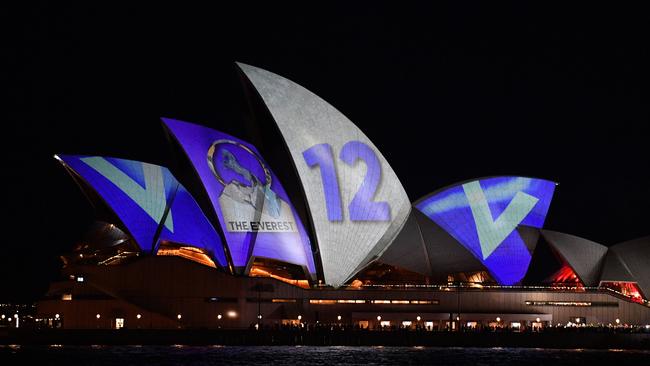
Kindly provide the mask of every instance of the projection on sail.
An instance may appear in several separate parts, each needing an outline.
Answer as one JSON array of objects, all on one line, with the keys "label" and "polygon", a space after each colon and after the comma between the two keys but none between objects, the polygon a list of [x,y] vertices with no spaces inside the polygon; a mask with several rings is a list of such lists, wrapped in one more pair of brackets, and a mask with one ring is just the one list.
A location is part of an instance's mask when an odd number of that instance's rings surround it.
[{"label": "projection on sail", "polygon": [[59,155],[55,157],[98,194],[119,219],[143,251],[155,252],[160,241],[168,241],[204,249],[210,253],[217,264],[224,267],[227,263],[221,240],[215,230],[204,215],[193,197],[173,176],[167,168],[142,162],[107,157]]},{"label": "projection on sail", "polygon": [[519,225],[542,228],[555,188],[555,183],[545,180],[520,177],[496,177],[473,181],[446,189],[423,199],[415,204],[416,208],[438,224],[462,244],[489,269],[494,278],[501,284],[510,285],[518,283],[526,273],[532,255],[516,229]]},{"label": "projection on sail", "polygon": [[309,238],[284,189],[278,179],[264,160],[254,146],[234,137],[209,128],[185,122],[169,119],[163,119],[166,126],[182,147],[197,172],[218,217],[226,239],[234,265],[240,272],[248,265],[251,258],[258,257],[274,259],[302,266],[312,274],[316,273]]},{"label": "projection on sail", "polygon": [[336,109],[314,94],[297,84],[273,73],[244,64],[238,64],[252,86],[257,91],[280,131],[296,168],[313,221],[326,283],[336,287],[343,284],[358,271],[382,253],[394,238],[405,222],[410,210],[410,202],[400,182],[392,169],[376,147],[355,125]]}]

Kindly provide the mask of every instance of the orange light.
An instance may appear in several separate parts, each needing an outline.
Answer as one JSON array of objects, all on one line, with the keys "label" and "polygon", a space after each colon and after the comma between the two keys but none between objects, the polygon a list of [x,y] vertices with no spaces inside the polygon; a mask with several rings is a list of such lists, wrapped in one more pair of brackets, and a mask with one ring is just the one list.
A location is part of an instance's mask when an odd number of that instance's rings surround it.
[{"label": "orange light", "polygon": [[309,300],[310,304],[322,304],[329,305],[336,304],[337,302],[337,300],[325,299],[311,299]]},{"label": "orange light", "polygon": [[249,275],[252,277],[270,277],[292,285],[307,289],[309,288],[309,282],[306,280],[296,280],[279,276],[271,273],[263,269],[256,266],[253,266],[250,271]]},{"label": "orange light", "polygon": [[164,256],[175,256],[190,260],[213,268],[217,267],[213,260],[212,260],[204,250],[197,248],[189,246],[182,246],[176,247],[166,243],[161,243],[161,246],[155,255]]},{"label": "orange light", "polygon": [[354,279],[348,287],[351,289],[359,289],[363,286],[363,282],[358,279]]}]

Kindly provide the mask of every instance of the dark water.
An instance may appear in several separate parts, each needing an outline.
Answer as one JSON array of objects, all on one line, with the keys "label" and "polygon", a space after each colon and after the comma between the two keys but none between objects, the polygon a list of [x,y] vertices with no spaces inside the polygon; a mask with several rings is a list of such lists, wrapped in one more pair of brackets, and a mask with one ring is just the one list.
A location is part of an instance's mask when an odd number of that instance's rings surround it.
[{"label": "dark water", "polygon": [[450,365],[545,365],[578,365],[587,366],[607,364],[614,366],[629,365],[650,365],[650,351],[606,350],[560,350],[538,349],[496,348],[446,348],[412,347],[285,347],[183,346],[0,346],[0,365],[66,365],[70,366],[83,365],[117,365],[121,366],[138,365],[190,365],[194,366],[207,365],[262,365],[271,364],[294,365],[379,365],[387,364]]}]

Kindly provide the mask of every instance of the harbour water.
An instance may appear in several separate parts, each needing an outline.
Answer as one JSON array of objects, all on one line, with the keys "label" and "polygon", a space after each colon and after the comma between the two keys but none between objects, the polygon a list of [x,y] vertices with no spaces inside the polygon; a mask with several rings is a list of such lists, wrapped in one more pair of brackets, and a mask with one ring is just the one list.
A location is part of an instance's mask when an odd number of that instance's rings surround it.
[{"label": "harbour water", "polygon": [[28,364],[49,365],[91,365],[102,366],[159,365],[266,365],[271,364],[294,365],[446,365],[584,365],[608,364],[617,366],[650,364],[650,351],[609,349],[605,350],[571,349],[566,350],[529,348],[450,348],[424,347],[355,347],[343,346],[325,347],[291,346],[189,346],[183,345],[161,346],[105,346],[101,345],[83,346],[50,345],[41,346],[1,345],[0,350],[0,365],[24,365]]}]

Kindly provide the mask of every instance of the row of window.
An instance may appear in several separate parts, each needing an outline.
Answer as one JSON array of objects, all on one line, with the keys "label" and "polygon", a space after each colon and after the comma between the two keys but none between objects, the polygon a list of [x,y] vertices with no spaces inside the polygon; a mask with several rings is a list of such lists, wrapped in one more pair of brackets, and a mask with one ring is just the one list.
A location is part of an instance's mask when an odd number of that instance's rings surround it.
[{"label": "row of window", "polygon": [[438,305],[440,301],[436,300],[364,300],[342,299],[334,300],[336,299],[310,299],[309,302],[311,304],[328,305],[337,304],[385,304],[414,305],[412,304],[421,305]]},{"label": "row of window", "polygon": [[[396,304],[409,305],[407,304],[416,305],[439,305],[439,300],[376,300],[354,299],[309,299],[310,304],[326,305],[337,304]],[[264,298],[250,297],[245,300],[252,303],[293,303],[302,302],[304,299],[290,298]],[[230,302],[225,300],[232,300],[236,301],[236,299],[227,299],[219,298],[218,302]]]},{"label": "row of window", "polygon": [[602,302],[580,301],[525,301],[525,305],[536,306],[549,306],[572,307],[617,307],[620,305],[616,302]]}]

